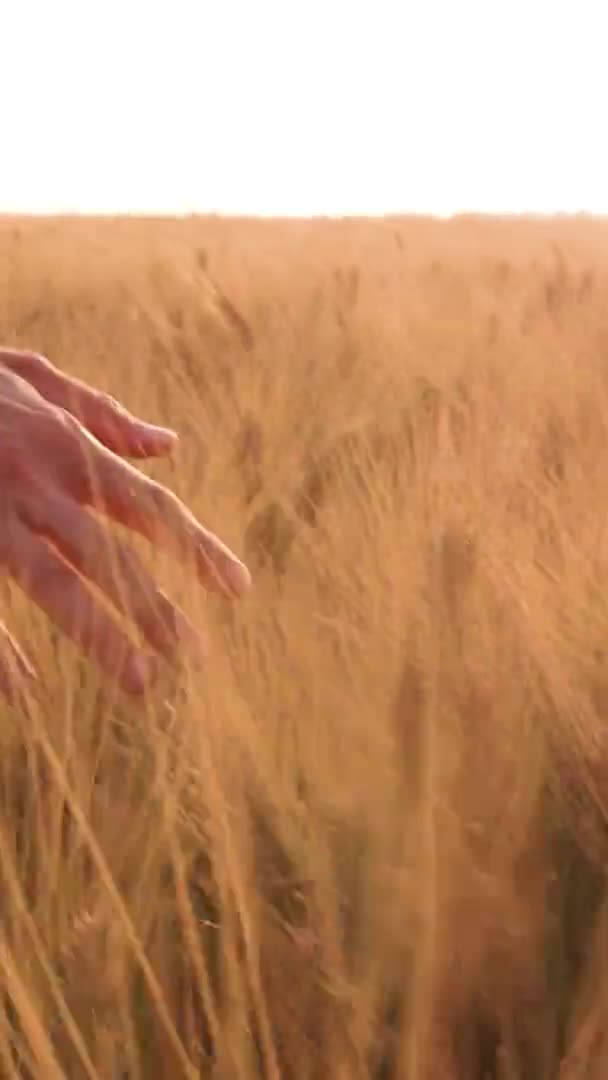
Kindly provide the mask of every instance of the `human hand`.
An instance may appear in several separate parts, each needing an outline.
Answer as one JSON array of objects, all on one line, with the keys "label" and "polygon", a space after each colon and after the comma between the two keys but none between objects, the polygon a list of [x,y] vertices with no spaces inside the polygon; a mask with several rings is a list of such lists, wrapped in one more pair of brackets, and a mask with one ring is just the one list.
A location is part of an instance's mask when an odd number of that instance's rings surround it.
[{"label": "human hand", "polygon": [[[134,553],[91,510],[128,528],[193,565],[203,586],[233,599],[241,596],[251,584],[248,570],[216,536],[205,529],[175,495],[137,470],[123,457],[146,458],[168,454],[176,443],[176,433],[149,425],[132,416],[113,399],[64,374],[40,355],[0,348],[0,564],[31,599],[113,681],[130,694],[143,694],[157,676],[159,655],[174,663],[184,648],[194,660],[202,658],[204,647],[200,633],[160,590]],[[12,700],[35,671],[5,627],[0,622],[0,690]],[[152,654],[135,647],[88,586],[87,581],[101,591],[119,613],[130,618],[152,649]]]}]

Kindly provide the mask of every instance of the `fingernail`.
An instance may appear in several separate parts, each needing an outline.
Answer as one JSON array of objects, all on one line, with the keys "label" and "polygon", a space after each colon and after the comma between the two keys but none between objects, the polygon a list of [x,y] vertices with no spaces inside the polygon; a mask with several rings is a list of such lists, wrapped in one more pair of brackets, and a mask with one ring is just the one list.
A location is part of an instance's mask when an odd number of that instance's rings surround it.
[{"label": "fingernail", "polygon": [[157,667],[153,660],[140,654],[132,654],[124,669],[124,683],[126,691],[133,694],[143,694],[154,680],[157,671]]},{"label": "fingernail", "polygon": [[141,422],[140,427],[141,432],[146,436],[167,444],[172,445],[178,441],[178,436],[176,432],[171,429]]}]

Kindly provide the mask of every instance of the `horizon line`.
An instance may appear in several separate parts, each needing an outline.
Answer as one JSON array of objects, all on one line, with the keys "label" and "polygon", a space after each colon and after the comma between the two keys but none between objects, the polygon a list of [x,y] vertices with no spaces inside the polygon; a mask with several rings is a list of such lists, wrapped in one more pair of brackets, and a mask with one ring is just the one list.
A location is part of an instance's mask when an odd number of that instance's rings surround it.
[{"label": "horizon line", "polygon": [[13,211],[0,209],[0,221],[66,219],[117,219],[162,220],[215,219],[231,221],[288,222],[311,222],[400,221],[404,220],[415,221],[451,222],[466,219],[489,221],[518,221],[567,219],[604,221],[608,219],[608,210],[600,212],[587,210],[567,211],[560,210],[544,211],[531,210],[519,211],[492,211],[462,210],[447,214],[442,214],[425,211],[393,211],[370,213],[328,213],[324,212],[306,214],[231,212],[214,210],[188,211],[148,210],[77,210]]}]

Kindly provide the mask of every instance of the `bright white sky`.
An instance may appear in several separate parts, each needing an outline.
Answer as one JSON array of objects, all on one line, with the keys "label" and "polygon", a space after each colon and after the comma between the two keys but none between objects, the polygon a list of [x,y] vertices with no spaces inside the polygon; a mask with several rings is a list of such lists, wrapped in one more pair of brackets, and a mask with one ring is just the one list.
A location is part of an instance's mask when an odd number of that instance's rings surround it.
[{"label": "bright white sky", "polygon": [[206,212],[269,214],[369,214],[412,211],[442,215],[460,211],[608,213],[608,0],[180,0],[0,0],[0,212]]}]

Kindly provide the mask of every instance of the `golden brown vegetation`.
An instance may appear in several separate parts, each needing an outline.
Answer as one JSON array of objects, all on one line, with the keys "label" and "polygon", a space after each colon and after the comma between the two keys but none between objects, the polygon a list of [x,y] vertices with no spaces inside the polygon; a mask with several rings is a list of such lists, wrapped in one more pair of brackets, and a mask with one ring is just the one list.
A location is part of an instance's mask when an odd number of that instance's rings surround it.
[{"label": "golden brown vegetation", "polygon": [[36,349],[118,397],[141,416],[177,426],[183,439],[174,461],[148,466],[251,563],[256,589],[235,610],[197,594],[180,568],[147,552],[163,582],[209,632],[211,655],[205,672],[166,682],[142,713],[114,700],[19,595],[6,593],[10,625],[39,660],[49,695],[26,716],[3,710],[0,766],[0,1075],[37,1078],[286,1078],[332,1080],[599,1080],[608,1074],[606,831],[608,655],[608,225],[594,222],[407,221],[318,223],[5,221],[0,226],[0,341]]}]

